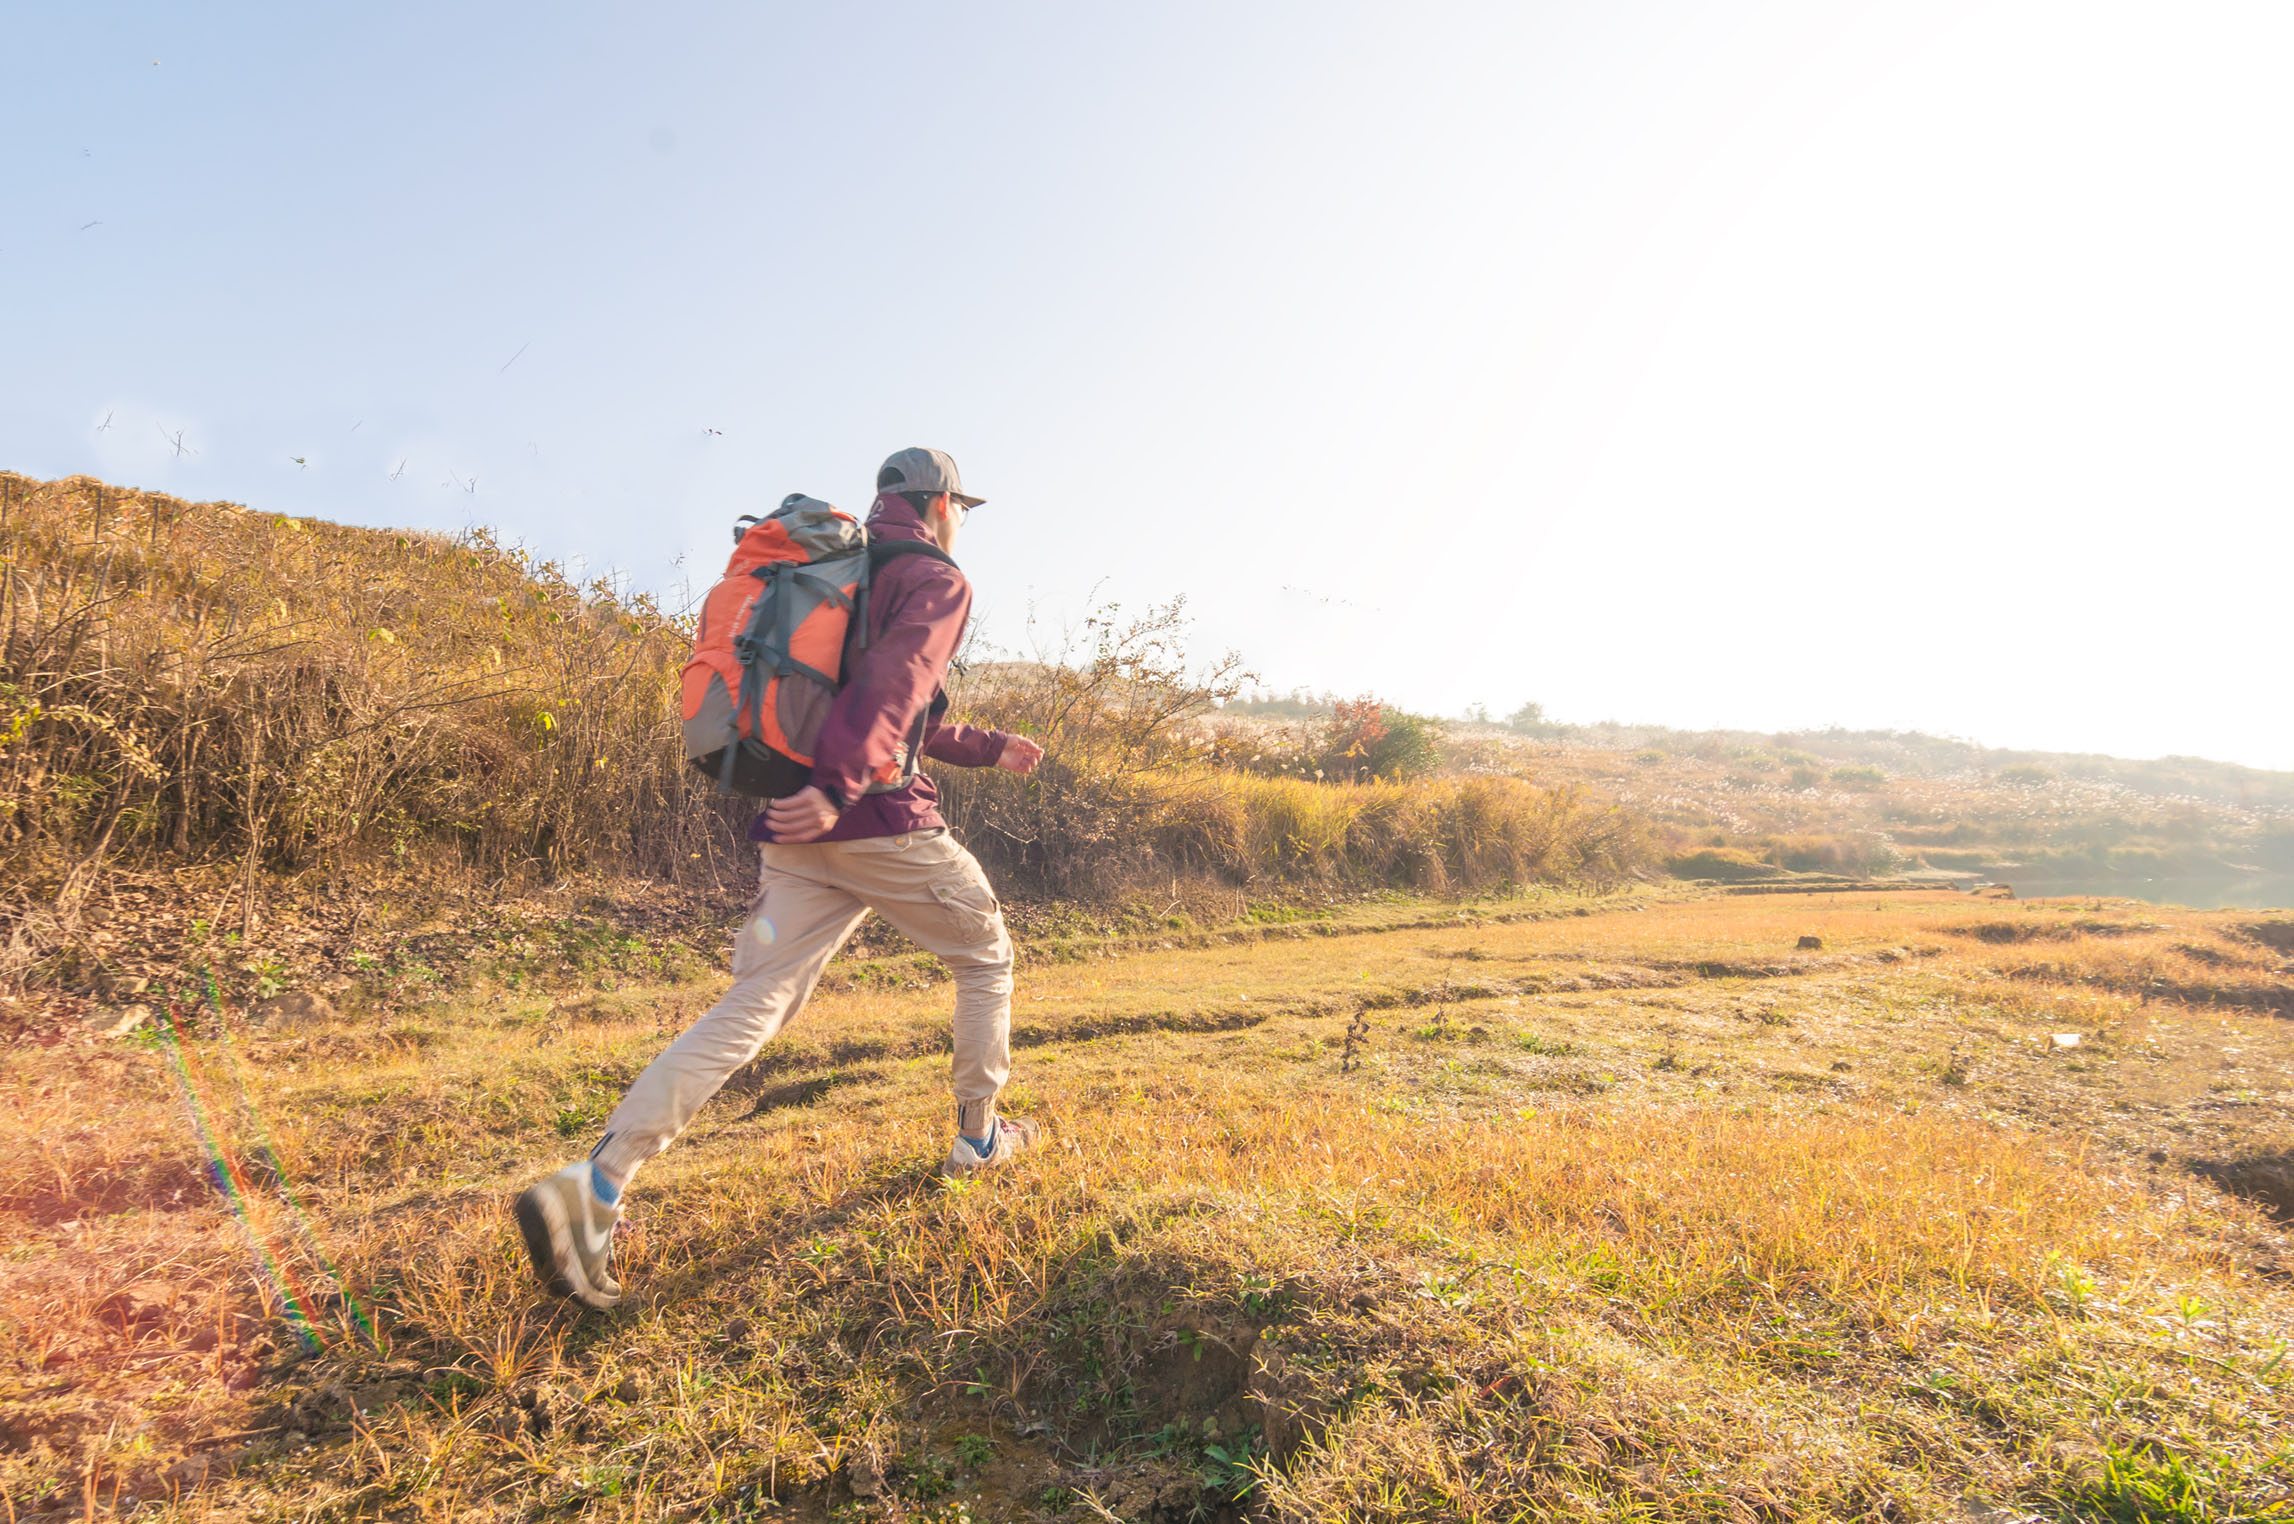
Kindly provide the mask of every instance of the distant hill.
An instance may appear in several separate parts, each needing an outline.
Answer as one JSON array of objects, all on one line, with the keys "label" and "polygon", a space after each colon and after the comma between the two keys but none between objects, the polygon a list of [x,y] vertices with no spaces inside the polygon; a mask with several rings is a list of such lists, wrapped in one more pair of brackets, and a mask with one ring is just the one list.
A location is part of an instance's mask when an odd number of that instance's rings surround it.
[{"label": "distant hill", "polygon": [[[2123,894],[2207,904],[2294,904],[2294,774],[2182,756],[2149,760],[1997,748],[1915,732],[1827,730],[1795,732],[1687,731],[1652,725],[1443,722],[1443,747],[1453,768],[1522,773],[1538,781],[1572,783],[1643,811],[1668,838],[1675,870],[1689,877],[1736,877],[1731,858],[1785,870],[1881,874],[1926,869],[1974,874],[2036,894]],[[1311,728],[1332,711],[1329,699],[1298,695],[1228,705],[1222,717],[1279,731]]]},{"label": "distant hill", "polygon": [[[1715,759],[1801,751],[1830,764],[1870,764],[1899,775],[1940,776],[1977,770],[1997,774],[2016,768],[2040,767],[2058,775],[2115,783],[2156,795],[2197,797],[2250,807],[2294,811],[2294,774],[2187,756],[2134,760],[2093,753],[2068,753],[1988,747],[1971,740],[1935,736],[1916,731],[1827,729],[1773,732],[1681,729],[1652,724],[1441,720],[1446,729],[1463,738],[1499,735],[1594,751],[1658,750],[1670,755]],[[1222,714],[1309,720],[1332,713],[1333,697],[1301,693],[1239,700],[1224,707]]]},{"label": "distant hill", "polygon": [[1786,869],[1880,873],[1924,869],[1974,873],[2032,895],[2117,894],[2203,905],[2294,904],[2294,775],[2184,757],[2150,761],[1998,749],[1914,734],[1834,731],[1764,735],[1592,727],[1547,727],[1539,734],[1462,727],[1451,734],[1453,750],[1547,780],[1568,779],[1644,811],[1672,836],[1677,871],[1715,877],[1687,860],[1702,848],[1734,848]]}]

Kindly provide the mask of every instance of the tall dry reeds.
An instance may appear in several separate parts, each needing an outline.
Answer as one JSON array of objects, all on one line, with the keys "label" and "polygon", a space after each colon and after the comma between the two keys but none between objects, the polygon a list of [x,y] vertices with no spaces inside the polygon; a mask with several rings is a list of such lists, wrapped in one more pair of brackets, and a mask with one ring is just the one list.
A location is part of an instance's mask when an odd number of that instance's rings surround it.
[{"label": "tall dry reeds", "polygon": [[[1516,778],[1447,776],[1408,781],[1314,782],[1187,765],[1132,781],[1072,763],[1050,767],[1050,787],[1039,793],[1001,774],[954,775],[943,781],[944,810],[983,858],[1077,897],[1104,897],[1179,871],[1272,891],[1288,886],[1404,889],[1433,894],[1484,891],[1542,880],[1611,885],[1645,868],[1650,853],[1639,819],[1572,789],[1543,789]],[[1091,841],[1081,840],[1073,826],[1084,819],[1117,824]]]}]

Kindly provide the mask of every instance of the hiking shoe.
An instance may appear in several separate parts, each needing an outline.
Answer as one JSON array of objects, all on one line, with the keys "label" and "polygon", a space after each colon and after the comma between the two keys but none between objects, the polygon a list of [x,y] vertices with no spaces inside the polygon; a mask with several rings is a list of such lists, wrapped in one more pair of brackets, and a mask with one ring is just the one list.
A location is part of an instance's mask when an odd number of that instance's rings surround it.
[{"label": "hiking shoe", "polygon": [[1007,1164],[1019,1153],[1037,1145],[1040,1129],[1032,1122],[1005,1117],[998,1119],[993,1148],[986,1156],[980,1155],[972,1143],[961,1135],[954,1140],[948,1157],[941,1165],[940,1172],[944,1177],[959,1178],[983,1170]]},{"label": "hiking shoe", "polygon": [[608,1269],[614,1230],[622,1214],[619,1205],[608,1205],[598,1198],[592,1184],[592,1166],[587,1160],[565,1167],[529,1188],[516,1199],[514,1213],[535,1271],[553,1293],[574,1299],[591,1308],[612,1308],[620,1298],[620,1288]]}]

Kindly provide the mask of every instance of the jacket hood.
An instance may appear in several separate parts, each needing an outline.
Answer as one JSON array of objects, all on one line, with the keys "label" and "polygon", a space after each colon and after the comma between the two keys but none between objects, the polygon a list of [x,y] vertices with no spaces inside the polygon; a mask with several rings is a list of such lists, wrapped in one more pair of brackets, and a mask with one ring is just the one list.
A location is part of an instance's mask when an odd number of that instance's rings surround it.
[{"label": "jacket hood", "polygon": [[877,498],[867,518],[867,526],[873,539],[889,541],[907,541],[935,543],[916,510],[898,492],[886,492]]}]

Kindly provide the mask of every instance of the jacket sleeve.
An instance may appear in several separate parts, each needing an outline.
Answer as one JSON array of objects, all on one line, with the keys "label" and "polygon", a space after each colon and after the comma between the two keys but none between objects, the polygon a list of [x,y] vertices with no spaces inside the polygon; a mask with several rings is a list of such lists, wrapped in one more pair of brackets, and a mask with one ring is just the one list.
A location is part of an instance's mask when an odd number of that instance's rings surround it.
[{"label": "jacket sleeve", "polygon": [[811,780],[843,808],[858,800],[870,779],[891,764],[917,718],[939,689],[962,636],[971,598],[968,582],[956,568],[921,556],[900,558],[880,570],[869,595],[877,608],[877,628],[866,645],[847,650],[848,676],[832,701],[818,740]]},{"label": "jacket sleeve", "polygon": [[985,767],[994,765],[1000,758],[1009,738],[1008,733],[961,724],[941,724],[933,727],[921,748],[926,755],[940,761],[963,767]]}]

